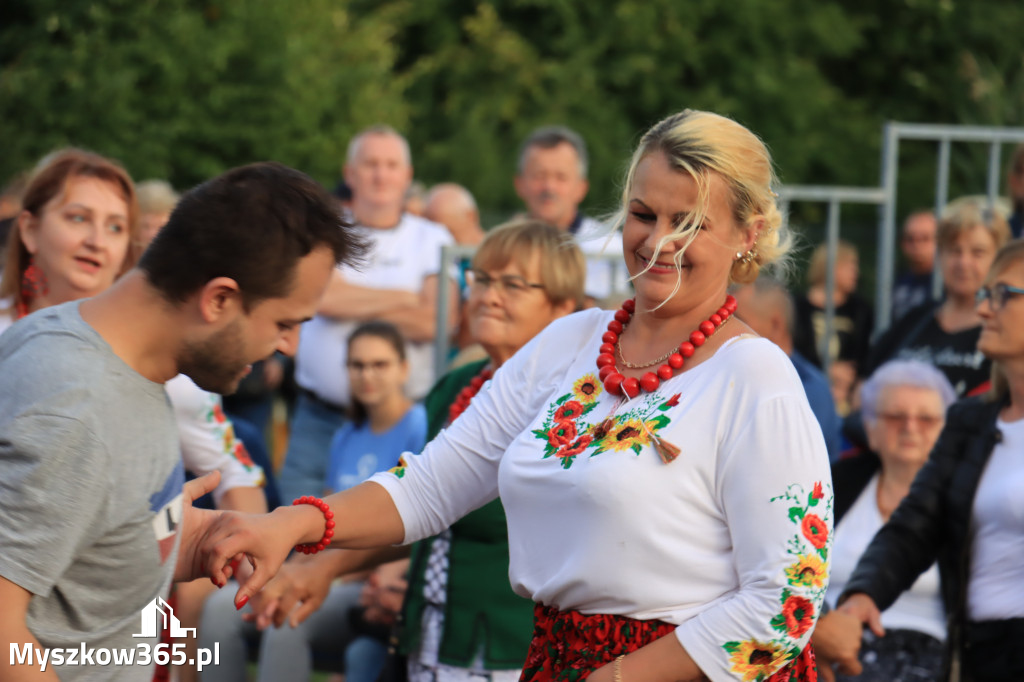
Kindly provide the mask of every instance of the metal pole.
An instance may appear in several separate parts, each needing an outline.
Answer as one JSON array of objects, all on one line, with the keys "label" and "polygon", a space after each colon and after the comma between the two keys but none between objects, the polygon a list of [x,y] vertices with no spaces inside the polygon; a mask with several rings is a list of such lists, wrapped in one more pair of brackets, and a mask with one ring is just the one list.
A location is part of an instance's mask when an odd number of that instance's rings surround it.
[{"label": "metal pole", "polygon": [[876,334],[885,330],[890,325],[893,276],[896,211],[896,181],[898,166],[899,135],[897,125],[889,121],[884,127],[883,146],[883,159],[881,173],[882,188],[885,193],[885,201],[880,208],[880,216],[881,220],[877,261],[876,284],[876,318],[875,322]]},{"label": "metal pole", "polygon": [[451,312],[449,308],[449,294],[451,282],[450,271],[450,264],[454,263],[458,248],[446,245],[441,248],[441,257],[440,270],[438,274],[438,288],[436,322],[436,329],[434,343],[434,381],[436,382],[447,370],[449,346],[448,328]]},{"label": "metal pole", "polygon": [[[951,142],[949,138],[941,138],[940,143],[936,186],[935,213],[936,219],[941,219],[942,213],[948,202],[949,170],[951,150]],[[932,300],[939,300],[943,294],[943,278],[941,270],[936,263],[933,267],[932,286]]]},{"label": "metal pole", "polygon": [[819,356],[822,367],[827,376],[832,362],[830,348],[835,326],[835,302],[834,298],[835,286],[835,267],[837,256],[839,233],[839,202],[834,199],[828,202],[827,225],[827,253],[825,293],[825,321],[823,337],[819,341]]},{"label": "metal pole", "polygon": [[990,144],[989,153],[989,158],[987,182],[987,186],[988,208],[994,211],[999,191],[1000,179],[1000,163],[1001,145],[999,141],[994,141]]}]

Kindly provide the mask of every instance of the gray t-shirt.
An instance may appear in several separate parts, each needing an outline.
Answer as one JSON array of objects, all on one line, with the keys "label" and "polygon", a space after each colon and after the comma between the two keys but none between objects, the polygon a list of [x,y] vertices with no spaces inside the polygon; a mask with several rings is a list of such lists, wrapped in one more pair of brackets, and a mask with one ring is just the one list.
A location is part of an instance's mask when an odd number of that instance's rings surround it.
[{"label": "gray t-shirt", "polygon": [[[184,476],[173,413],[162,384],[151,382],[126,365],[80,316],[77,302],[47,308],[17,323],[0,336],[0,575],[33,593],[26,623],[43,648],[82,649],[137,649],[142,642],[155,647],[157,640],[132,637],[146,632],[140,613],[155,598],[168,595],[177,556]],[[63,680],[150,680],[153,665],[84,665],[79,664],[52,666]]]}]

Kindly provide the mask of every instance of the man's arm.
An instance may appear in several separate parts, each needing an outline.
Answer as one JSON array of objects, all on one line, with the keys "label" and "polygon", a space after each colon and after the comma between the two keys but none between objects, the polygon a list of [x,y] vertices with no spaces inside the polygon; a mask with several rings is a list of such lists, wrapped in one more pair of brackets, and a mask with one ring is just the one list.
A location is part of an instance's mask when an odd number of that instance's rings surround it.
[{"label": "man's arm", "polygon": [[[362,287],[346,282],[340,272],[334,271],[318,310],[320,314],[333,318],[362,321],[373,319],[393,323],[409,341],[420,342],[433,340],[437,334],[436,321],[438,294],[438,275],[425,276],[420,292]],[[456,283],[452,282],[449,288],[449,333],[454,332],[458,322],[458,291]]]},{"label": "man's arm", "polygon": [[347,282],[337,268],[332,274],[318,309],[319,314],[337,319],[358,320],[377,319],[381,311],[398,308],[407,308],[417,305],[420,295],[415,292],[393,289],[380,289],[360,286]]},{"label": "man's arm", "polygon": [[268,512],[265,492],[263,488],[250,486],[238,486],[224,492],[218,505],[220,509],[259,514]]},{"label": "man's arm", "polygon": [[[437,310],[439,286],[437,274],[425,278],[416,303],[412,306],[402,307],[383,311],[374,317],[390,322],[400,329],[407,339],[417,342],[431,341],[437,336]],[[458,290],[455,282],[451,282],[448,293],[449,326],[445,333],[452,334],[458,327]]]},{"label": "man's arm", "polygon": [[0,577],[0,645],[3,655],[9,657],[13,655],[12,645],[16,645],[19,651],[23,650],[26,644],[30,646],[32,652],[30,662],[26,664],[13,665],[13,661],[8,657],[8,665],[0,665],[0,682],[38,682],[47,681],[56,682],[58,678],[52,667],[47,664],[45,672],[41,671],[34,652],[41,649],[39,642],[28,629],[26,620],[28,608],[32,595],[29,591],[1,576]]}]

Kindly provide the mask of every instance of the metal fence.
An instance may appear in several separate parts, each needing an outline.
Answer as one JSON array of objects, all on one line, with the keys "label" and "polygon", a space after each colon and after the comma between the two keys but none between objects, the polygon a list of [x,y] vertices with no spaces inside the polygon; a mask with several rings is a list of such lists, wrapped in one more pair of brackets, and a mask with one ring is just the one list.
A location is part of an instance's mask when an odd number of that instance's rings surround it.
[{"label": "metal fence", "polygon": [[[825,331],[819,353],[827,370],[828,360],[827,344],[834,328],[835,305],[831,295],[835,286],[834,268],[841,227],[841,205],[846,204],[872,204],[879,206],[879,219],[875,303],[875,328],[879,333],[890,325],[897,242],[896,216],[900,142],[905,140],[932,141],[938,145],[934,205],[938,216],[948,202],[951,147],[953,143],[981,143],[989,146],[985,188],[990,206],[996,203],[1002,178],[1001,158],[1002,144],[1024,143],[1024,128],[1006,128],[889,122],[884,127],[880,187],[809,186],[793,185],[780,188],[780,201],[784,217],[788,215],[789,204],[799,202],[821,203],[827,206],[826,240],[827,248]],[[451,283],[452,265],[473,255],[475,247],[453,246],[442,249],[442,268],[439,278],[439,292],[447,292]],[[435,373],[438,378],[446,371],[450,346],[447,334],[438,333],[435,342]],[[439,295],[437,310],[437,330],[447,329],[452,315],[447,295]],[[621,254],[605,254],[598,256],[587,255],[588,260],[598,259],[612,262],[616,268],[623,267]],[[936,270],[934,296],[940,297],[942,289],[941,274]]]},{"label": "metal fence", "polygon": [[[871,204],[882,206],[888,201],[888,194],[881,188],[864,188],[836,186],[783,186],[780,190],[780,207],[785,220],[788,220],[789,204],[795,202],[806,202],[827,204],[826,232],[826,245],[827,251],[826,270],[825,325],[818,352],[823,368],[827,372],[830,362],[828,347],[835,325],[835,304],[832,294],[835,289],[835,276],[834,269],[840,235],[841,204]],[[882,297],[883,292],[880,288],[876,294],[876,299]]]},{"label": "metal fence", "polygon": [[[938,151],[934,203],[936,215],[940,215],[948,200],[950,159],[952,142],[988,144],[989,148],[985,187],[990,207],[995,205],[1002,177],[1000,156],[1003,144],[1024,142],[1024,128],[1010,128],[888,122],[883,129],[881,187],[887,196],[881,213],[876,287],[881,292],[891,294],[895,269],[896,220],[896,198],[899,169],[899,152],[901,140],[929,141],[937,143]],[[885,329],[889,324],[891,313],[891,296],[879,297],[876,309],[876,329]],[[936,269],[933,294],[936,299],[942,294],[941,273]]]}]

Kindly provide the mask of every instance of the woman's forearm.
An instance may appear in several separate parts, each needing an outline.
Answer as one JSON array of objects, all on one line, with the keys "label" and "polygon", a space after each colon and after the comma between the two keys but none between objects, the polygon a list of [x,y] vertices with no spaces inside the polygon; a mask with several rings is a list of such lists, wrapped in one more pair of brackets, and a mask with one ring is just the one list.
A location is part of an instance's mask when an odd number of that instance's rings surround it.
[{"label": "woman's forearm", "polygon": [[595,671],[588,679],[597,682],[637,682],[641,680],[645,682],[698,682],[707,679],[694,660],[683,647],[673,632],[627,655],[619,662],[612,662]]}]

